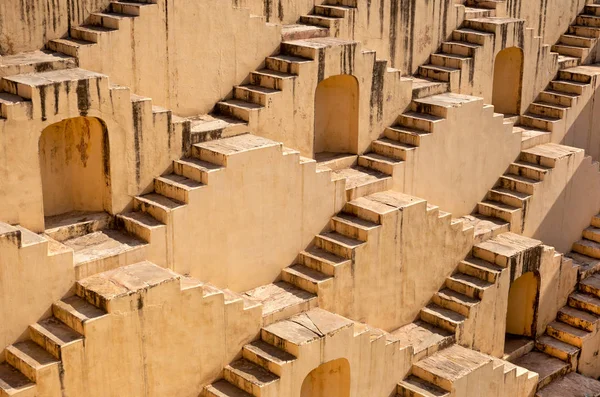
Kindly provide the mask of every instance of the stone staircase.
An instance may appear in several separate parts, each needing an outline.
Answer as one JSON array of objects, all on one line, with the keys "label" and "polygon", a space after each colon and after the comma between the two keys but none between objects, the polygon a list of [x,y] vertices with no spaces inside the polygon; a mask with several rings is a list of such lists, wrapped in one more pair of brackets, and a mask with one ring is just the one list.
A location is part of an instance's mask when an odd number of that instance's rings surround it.
[{"label": "stone staircase", "polygon": [[582,64],[596,63],[599,59],[596,47],[597,42],[600,37],[600,5],[595,1],[591,4],[587,4],[584,9],[583,13],[577,17],[574,24],[570,26],[566,34],[563,34],[556,45],[552,46],[552,51],[556,52],[565,57],[577,59],[572,61],[572,65],[575,66]]},{"label": "stone staircase", "polygon": [[[536,100],[529,107],[526,113],[519,118],[519,124],[514,128],[519,128],[526,132],[522,148],[528,148],[540,143],[549,142],[552,131],[558,130],[565,120],[570,109],[580,102],[579,99],[584,95],[594,89],[595,76],[600,72],[600,68],[595,65],[582,65],[559,70],[556,80],[551,81],[547,89],[541,92]],[[600,32],[600,26],[597,31]]]},{"label": "stone staircase", "polygon": [[108,321],[111,313],[125,311],[133,307],[143,306],[143,302],[132,302],[143,298],[138,293],[143,292],[146,299],[151,299],[149,292],[176,286],[182,295],[199,294],[205,302],[221,301],[225,315],[229,317],[233,327],[237,318],[260,312],[260,305],[228,290],[221,290],[211,285],[189,277],[182,276],[146,261],[102,273],[79,280],[75,288],[75,295],[65,298],[53,304],[50,317],[41,320],[29,327],[27,340],[8,346],[5,351],[6,361],[0,364],[0,395],[26,397],[42,395],[62,395],[62,391],[69,391],[71,376],[77,376],[76,372],[64,375],[62,371],[77,370],[69,366],[81,366],[86,335],[91,335],[95,332],[105,332],[102,323]]},{"label": "stone staircase", "polygon": [[490,190],[485,199],[479,203],[475,215],[467,218],[474,222],[486,222],[491,225],[488,229],[476,230],[476,238],[481,239],[489,237],[489,229],[492,236],[505,231],[511,231],[517,233],[522,233],[525,227],[527,213],[529,201],[555,166],[561,161],[579,151],[580,149],[562,145],[548,143],[539,145],[522,151],[518,159],[509,166],[508,170],[498,181],[495,187]]},{"label": "stone staircase", "polygon": [[[452,395],[472,395],[491,396],[503,389],[504,392],[497,395],[528,395],[533,388],[537,379],[537,374],[504,361],[455,344],[418,361],[412,365],[411,374],[398,384],[397,396],[403,396],[448,397]],[[485,381],[481,382],[476,379],[477,376],[485,376]]]},{"label": "stone staircase", "polygon": [[341,335],[351,332],[351,336],[356,336],[355,323],[345,318],[318,308],[314,308],[305,312],[263,327],[260,333],[260,339],[243,346],[241,358],[224,367],[223,378],[205,387],[202,393],[203,397],[215,397],[270,396],[279,395],[280,378],[288,375],[297,360],[301,360],[302,355],[314,348],[324,344],[325,339],[337,334]]},{"label": "stone staircase", "polygon": [[[333,37],[344,37],[354,39],[354,30],[352,25],[355,19],[354,17],[357,7],[357,0],[330,0],[321,5],[315,5],[312,14],[308,15],[304,15],[300,17],[300,23],[309,26],[327,29],[327,35]],[[290,39],[282,34],[284,41]],[[281,29],[286,32],[286,25]]]},{"label": "stone staircase", "polygon": [[[400,339],[402,345],[409,344],[414,345],[414,359],[417,363],[428,362],[428,358],[438,351],[443,351],[448,345],[466,343],[462,340],[466,322],[477,317],[477,310],[487,290],[495,286],[503,272],[512,272],[511,268],[523,264],[527,257],[536,257],[532,254],[541,248],[541,242],[511,233],[504,233],[483,243],[474,245],[471,256],[460,262],[456,272],[447,278],[444,287],[434,295],[431,302],[421,310],[418,320],[391,333]],[[443,384],[425,374],[422,377],[413,365],[412,375],[399,384],[398,392],[401,396],[420,395],[444,396],[451,392],[450,383]],[[528,372],[505,363],[507,373],[511,371],[518,373],[517,378]],[[482,316],[489,316],[494,313],[487,313]],[[527,375],[528,383],[532,375]],[[482,346],[473,348],[480,350]]]},{"label": "stone staircase", "polygon": [[[229,157],[254,150],[273,148],[278,148],[283,156],[298,156],[298,166],[309,165],[313,160],[300,157],[296,151],[283,147],[281,143],[273,141],[249,134],[245,134],[192,145],[189,156],[174,161],[172,173],[154,178],[154,192],[134,197],[133,211],[118,215],[116,221],[118,226],[133,235],[149,243],[154,247],[148,257],[156,262],[160,253],[167,253],[166,263],[172,263],[172,254],[170,246],[166,241],[171,241],[174,221],[184,212],[184,207],[188,204],[209,185],[214,178],[218,178],[222,171],[226,169]],[[317,173],[330,171],[316,169]]]}]

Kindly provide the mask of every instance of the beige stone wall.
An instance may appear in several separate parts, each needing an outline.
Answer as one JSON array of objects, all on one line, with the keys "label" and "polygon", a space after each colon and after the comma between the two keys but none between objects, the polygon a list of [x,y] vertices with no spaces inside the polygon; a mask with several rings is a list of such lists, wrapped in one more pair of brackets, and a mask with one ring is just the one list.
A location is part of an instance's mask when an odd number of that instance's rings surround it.
[{"label": "beige stone wall", "polygon": [[52,303],[62,297],[74,284],[74,275],[72,261],[73,253],[69,251],[53,250],[47,241],[25,229],[13,228],[1,222],[0,227],[3,233],[0,237],[0,314],[3,319],[3,325],[0,329],[0,348],[3,352],[6,346],[28,337],[27,326],[48,315]]}]

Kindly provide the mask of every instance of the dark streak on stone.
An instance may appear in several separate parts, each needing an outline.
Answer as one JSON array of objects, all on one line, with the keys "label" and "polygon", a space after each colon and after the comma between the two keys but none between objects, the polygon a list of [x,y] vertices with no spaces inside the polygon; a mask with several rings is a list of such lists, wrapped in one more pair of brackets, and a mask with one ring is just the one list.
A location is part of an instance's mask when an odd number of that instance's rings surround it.
[{"label": "dark streak on stone", "polygon": [[318,80],[316,81],[320,82],[324,79],[325,71],[325,49],[321,48],[319,49],[318,50]]},{"label": "dark streak on stone", "polygon": [[142,127],[143,122],[142,113],[142,107],[143,103],[139,101],[132,102],[134,137],[134,143],[136,174],[136,179],[138,186],[141,180],[141,146],[143,138],[142,137]]},{"label": "dark streak on stone", "polygon": [[46,121],[47,120],[46,113],[46,92],[47,86],[44,85],[39,87],[40,98],[41,110],[41,117],[42,121]]},{"label": "dark streak on stone", "polygon": [[387,61],[379,60],[375,60],[373,67],[373,73],[370,98],[370,124],[373,125],[374,111],[376,107],[377,121],[381,121],[383,114],[383,110],[384,94],[383,90],[385,73],[387,69]]},{"label": "dark streak on stone", "polygon": [[77,98],[78,108],[81,116],[86,116],[90,107],[89,81],[90,80],[79,80],[77,84]]},{"label": "dark streak on stone", "polygon": [[108,188],[111,184],[110,171],[110,145],[109,138],[108,129],[106,125],[103,121],[98,119],[102,127],[102,154],[103,172],[105,180],[105,184]]},{"label": "dark streak on stone", "polygon": [[60,92],[60,88],[61,84],[57,82],[53,84],[54,94],[54,114],[57,115],[59,111],[59,101],[60,95],[59,97]]},{"label": "dark streak on stone", "polygon": [[191,142],[191,122],[189,121],[185,121],[182,125],[182,152],[186,154],[186,155],[190,155],[192,143]]}]

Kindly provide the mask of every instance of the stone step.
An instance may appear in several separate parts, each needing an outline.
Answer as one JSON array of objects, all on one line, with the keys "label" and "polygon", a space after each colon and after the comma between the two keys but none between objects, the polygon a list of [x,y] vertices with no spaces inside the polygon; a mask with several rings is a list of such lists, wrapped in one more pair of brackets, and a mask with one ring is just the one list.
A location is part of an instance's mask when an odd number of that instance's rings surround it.
[{"label": "stone step", "polygon": [[67,247],[73,250],[73,262],[76,279],[84,278],[94,274],[99,273],[135,263],[144,260],[147,253],[148,243],[132,235],[120,230],[115,230],[105,229],[67,240],[62,242],[63,246]]},{"label": "stone step", "polygon": [[105,212],[93,212],[73,211],[68,213],[54,216],[45,217],[45,229],[44,233],[53,239],[60,242],[112,227],[113,225],[113,217],[109,214]]},{"label": "stone step", "polygon": [[[472,252],[473,256],[478,258],[495,264],[501,267],[506,268],[512,265],[516,266],[521,265],[526,267],[530,266],[534,268],[539,265],[539,261],[542,253],[542,241],[536,240],[510,232],[501,234],[483,242],[474,245]],[[520,264],[518,262],[527,262]]]},{"label": "stone step", "polygon": [[556,44],[551,47],[551,51],[556,52],[562,55],[569,56],[578,57],[584,59],[589,55],[590,49],[586,47],[575,46],[571,45],[560,44]]},{"label": "stone step", "polygon": [[429,132],[433,132],[435,124],[442,122],[444,118],[428,114],[411,111],[403,113],[398,120],[398,124],[402,126],[418,130]]},{"label": "stone step", "polygon": [[269,88],[262,87],[257,85],[245,85],[241,86],[234,86],[234,98],[239,100],[256,104],[266,107],[275,97],[281,93],[281,91]]},{"label": "stone step", "polygon": [[593,78],[590,74],[588,70],[576,67],[576,68],[565,69],[558,71],[558,79],[568,81],[586,84],[590,84]]},{"label": "stone step", "polygon": [[315,245],[320,248],[337,256],[347,259],[354,259],[354,250],[366,243],[362,241],[348,237],[336,232],[325,232],[315,237]]},{"label": "stone step", "polygon": [[215,107],[215,111],[219,114],[239,119],[248,122],[252,116],[258,114],[259,111],[264,108],[263,106],[258,104],[245,101],[237,99],[231,99],[229,100],[221,101],[217,103]]},{"label": "stone step", "polygon": [[414,146],[387,138],[381,138],[372,142],[372,150],[377,154],[393,159],[401,161],[407,161],[408,153],[416,150],[417,146]]},{"label": "stone step", "polygon": [[536,180],[512,174],[505,174],[498,179],[497,187],[513,191],[522,193],[528,195],[533,195],[535,191],[535,187],[541,182]]},{"label": "stone step", "polygon": [[6,358],[6,362],[18,370],[29,379],[34,382],[36,382],[39,373],[49,367],[54,366],[59,367],[60,361],[34,342],[30,340],[29,341],[21,342],[8,346],[5,351]]},{"label": "stone step", "polygon": [[452,54],[439,53],[435,54],[432,54],[430,59],[433,66],[441,66],[449,70],[454,69],[462,69],[463,66],[468,67],[471,65],[473,58],[462,55]]},{"label": "stone step", "polygon": [[568,107],[551,103],[547,103],[538,101],[533,103],[529,105],[528,111],[535,115],[546,116],[552,118],[565,118]]},{"label": "stone step", "polygon": [[9,119],[21,118],[30,119],[33,109],[31,100],[21,97],[17,95],[6,92],[0,92],[0,118]]},{"label": "stone step", "polygon": [[279,377],[272,373],[246,359],[242,358],[228,365],[224,369],[224,379],[233,385],[255,396],[268,395],[276,390]]},{"label": "stone step", "polygon": [[536,340],[535,345],[536,349],[549,355],[557,358],[569,364],[573,369],[577,368],[577,363],[579,355],[580,349],[570,344],[561,341],[553,337],[546,335],[542,335]]},{"label": "stone step", "polygon": [[555,125],[560,119],[555,117],[543,116],[528,112],[521,116],[520,121],[523,125],[548,131],[553,131]]},{"label": "stone step", "polygon": [[102,27],[109,29],[119,29],[123,24],[127,20],[133,17],[133,15],[118,13],[120,12],[95,12],[90,14],[88,21],[89,24]]},{"label": "stone step", "polygon": [[481,300],[486,289],[494,284],[469,275],[461,273],[457,273],[447,277],[445,284],[447,288],[477,300]]},{"label": "stone step", "polygon": [[477,30],[465,28],[461,28],[453,31],[452,36],[452,40],[456,42],[464,42],[468,43],[475,44],[482,46],[486,44],[488,40],[492,40],[494,36],[492,33],[479,31]]},{"label": "stone step", "polygon": [[72,27],[70,30],[70,37],[76,39],[94,43],[98,43],[102,36],[117,31],[117,29],[104,27],[105,26],[87,25],[82,25],[80,26]]},{"label": "stone step", "polygon": [[600,27],[600,18],[590,15],[578,15],[576,19],[576,25],[582,26],[595,27],[597,28]]},{"label": "stone step", "polygon": [[55,317],[50,317],[44,320],[41,320],[29,326],[29,335],[32,340],[60,361],[62,348],[69,345],[83,341],[83,336],[75,331]]},{"label": "stone step", "polygon": [[397,395],[401,397],[449,397],[450,393],[442,389],[431,383],[412,375],[410,375],[399,383],[397,387]]},{"label": "stone step", "polygon": [[344,19],[337,17],[333,17],[317,15],[304,15],[300,17],[300,23],[329,28],[334,30],[338,29],[340,22]]},{"label": "stone step", "polygon": [[600,243],[590,240],[585,239],[581,239],[573,244],[572,250],[581,254],[600,259]]},{"label": "stone step", "polygon": [[510,165],[509,169],[509,173],[515,175],[538,181],[543,181],[545,177],[552,168],[545,165],[538,164],[539,160],[535,158],[528,156],[528,149],[526,149],[521,152],[520,156],[521,160],[516,161]]},{"label": "stone step", "polygon": [[569,306],[578,309],[584,310],[597,315],[600,315],[600,299],[596,296],[580,292],[574,292],[569,296],[568,301]]},{"label": "stone step", "polygon": [[519,155],[520,160],[531,164],[549,168],[554,168],[558,161],[582,151],[583,150],[578,148],[552,143],[540,145],[523,151]]},{"label": "stone step", "polygon": [[308,292],[315,294],[317,294],[320,288],[333,282],[333,277],[317,271],[303,265],[296,264],[282,270],[282,280]]},{"label": "stone step", "polygon": [[132,1],[134,0],[124,1],[121,0],[117,1],[113,1],[110,5],[111,11],[132,16],[139,16],[141,13],[143,8],[149,6],[153,3],[149,1],[148,2],[142,1]]},{"label": "stone step", "polygon": [[448,288],[444,288],[433,295],[432,301],[439,306],[453,311],[462,315],[468,318],[472,308],[477,305],[480,301],[469,296],[455,291]]},{"label": "stone step", "polygon": [[209,183],[209,179],[220,171],[224,170],[226,167],[204,161],[194,157],[189,157],[185,158],[182,158],[173,162],[173,172],[178,175],[180,175],[206,185]]},{"label": "stone step", "polygon": [[346,200],[351,201],[357,198],[388,190],[392,188],[392,180],[391,176],[374,169],[357,166],[351,166],[353,167],[332,171],[332,180],[346,179]]},{"label": "stone step", "polygon": [[223,379],[216,382],[205,387],[202,393],[202,397],[253,397],[253,395],[246,392],[232,384]]},{"label": "stone step", "polygon": [[486,200],[478,203],[477,212],[482,215],[501,219],[511,224],[511,231],[515,231],[520,232],[522,228],[522,212],[521,208],[512,206],[501,202]]},{"label": "stone step", "polygon": [[[388,175],[393,175],[395,168],[403,163],[404,160],[401,160],[374,152],[370,152],[365,154],[358,157],[358,166],[370,169]],[[376,140],[372,143],[375,144]]]},{"label": "stone step", "polygon": [[355,9],[354,7],[345,6],[339,5],[316,5],[314,8],[314,14],[327,17],[338,18],[346,18],[351,11]]},{"label": "stone step", "polygon": [[26,377],[17,369],[5,362],[0,364],[0,396],[5,397],[34,397],[38,396],[36,384]]},{"label": "stone step", "polygon": [[523,355],[527,354],[533,350],[535,345],[534,340],[525,337],[514,335],[506,334],[505,337],[504,352],[502,358],[505,361],[512,362]]},{"label": "stone step", "polygon": [[107,76],[88,70],[77,68],[54,70],[46,72],[11,76],[6,77],[0,82],[2,90],[12,94],[17,95],[25,99],[31,99],[34,90],[39,90],[43,87],[53,86],[67,82],[80,81],[93,81],[89,84],[98,87],[102,84],[107,84]]},{"label": "stone step", "polygon": [[451,90],[455,86],[459,79],[460,75],[460,69],[430,64],[426,65],[419,66],[418,70],[418,74],[423,77],[446,82],[450,83]]},{"label": "stone step", "polygon": [[503,268],[487,261],[476,258],[467,258],[459,263],[458,270],[462,273],[489,283],[495,283],[497,280],[503,269]]},{"label": "stone step", "polygon": [[[304,24],[291,24],[287,25],[282,25],[281,34],[282,42],[296,40],[303,40],[321,37],[325,37],[329,36],[329,29],[323,27]],[[290,72],[285,70],[279,70],[285,72]],[[270,65],[266,67],[271,68]]]},{"label": "stone step", "polygon": [[598,315],[591,313],[587,311],[581,310],[569,306],[565,306],[561,308],[557,314],[557,320],[577,328],[590,332],[594,332],[597,323],[600,318]]},{"label": "stone step", "polygon": [[482,46],[478,44],[471,43],[462,41],[450,41],[442,43],[442,52],[446,53],[466,56],[469,57],[474,57],[477,52]]},{"label": "stone step", "polygon": [[362,241],[367,241],[370,233],[376,229],[380,228],[381,225],[359,217],[347,212],[339,212],[336,216],[332,217],[330,223],[333,231],[335,231],[345,236]]},{"label": "stone step", "polygon": [[595,39],[581,36],[564,34],[559,38],[559,43],[564,44],[570,46],[590,48],[594,45],[596,41]]},{"label": "stone step", "polygon": [[413,347],[413,361],[417,361],[453,344],[456,340],[454,333],[432,325],[418,319],[417,321],[410,323],[391,332],[392,336],[400,342],[400,348],[411,346]]},{"label": "stone step", "polygon": [[0,77],[6,77],[15,75],[53,70],[57,70],[68,69],[77,67],[77,60],[69,56],[60,53],[42,50],[27,52],[22,52],[12,55],[3,55],[0,67]]},{"label": "stone step", "polygon": [[263,316],[263,325],[267,325],[292,316],[301,312],[309,310],[317,306],[318,303],[316,295],[299,288],[285,281],[281,281],[270,284],[264,285],[244,293],[244,296],[250,298],[251,300],[262,304]]},{"label": "stone step", "polygon": [[466,317],[451,310],[446,309],[434,303],[431,303],[420,311],[420,319],[436,327],[438,327],[450,332],[455,332],[459,325],[463,323]]},{"label": "stone step", "polygon": [[[286,75],[292,74],[293,75],[298,75],[300,72],[300,68],[304,65],[313,62],[313,60],[305,58],[281,54],[272,56],[266,58],[265,65],[267,69],[282,73]],[[327,33],[327,29],[310,26],[309,29],[316,29],[319,31],[323,31]]]},{"label": "stone step", "polygon": [[584,10],[585,14],[596,16],[600,16],[600,5],[598,4],[587,4]]},{"label": "stone step", "polygon": [[205,187],[206,185],[185,177],[186,176],[178,175],[174,173],[154,178],[154,187],[156,193],[177,201],[184,203],[189,203],[190,197],[191,194],[198,189]]},{"label": "stone step", "polygon": [[305,251],[300,252],[297,262],[312,269],[330,276],[335,276],[339,269],[343,267],[351,264],[351,260],[333,254],[315,246],[306,249]]},{"label": "stone step", "polygon": [[580,329],[558,321],[554,321],[547,325],[546,334],[563,342],[579,348],[581,348],[584,340],[592,334],[590,332]]},{"label": "stone step", "polygon": [[570,94],[582,95],[584,91],[589,85],[587,84],[573,81],[561,80],[554,80],[550,82],[550,89],[554,91],[559,92]]},{"label": "stone step", "polygon": [[596,38],[600,38],[600,28],[588,26],[576,25],[571,25],[568,29],[569,34],[575,35],[583,37]]},{"label": "stone step", "polygon": [[412,375],[433,384],[442,389],[454,393],[454,383],[463,378],[477,369],[487,365],[492,366],[492,357],[460,346],[455,344],[413,364],[412,367]]},{"label": "stone step", "polygon": [[158,239],[160,233],[166,233],[166,225],[160,222],[153,217],[143,212],[136,211],[117,215],[116,220],[116,227],[124,230],[128,233],[137,237],[148,243],[152,243],[154,235]]},{"label": "stone step", "polygon": [[566,374],[570,369],[570,364],[544,353],[536,351],[533,351],[515,360],[513,364],[522,367],[539,374],[537,390],[540,389]]},{"label": "stone step", "polygon": [[487,194],[487,200],[494,202],[502,203],[513,208],[518,208],[522,209],[526,207],[528,199],[532,196],[527,194],[514,191],[502,188],[492,188]]},{"label": "stone step", "polygon": [[428,96],[441,94],[449,91],[449,84],[445,82],[442,82],[416,76],[412,76],[412,95],[413,99],[416,99],[428,97]]},{"label": "stone step", "polygon": [[354,326],[354,322],[338,315],[318,308],[315,308],[285,320],[266,326],[261,329],[261,338],[264,342],[277,347],[298,358],[301,348],[347,329],[351,330]]},{"label": "stone step", "polygon": [[296,357],[283,350],[280,349],[261,340],[257,340],[243,347],[242,354],[243,358],[257,365],[278,376],[281,376],[281,369],[294,361]]},{"label": "stone step", "polygon": [[390,139],[411,146],[417,147],[421,145],[422,140],[427,138],[431,133],[427,131],[420,130],[401,126],[402,125],[396,125],[391,127],[387,127],[384,132],[385,136]]},{"label": "stone step", "polygon": [[81,335],[85,335],[86,331],[86,325],[90,323],[98,320],[107,316],[106,312],[91,304],[76,295],[61,300],[54,303],[52,307],[52,312],[55,317],[72,329]]},{"label": "stone step", "polygon": [[134,210],[147,213],[165,225],[169,218],[169,214],[173,211],[186,205],[185,203],[174,200],[162,195],[154,193],[150,193],[142,196],[136,196],[134,199]]},{"label": "stone step", "polygon": [[540,93],[539,100],[543,102],[552,103],[564,106],[570,107],[574,105],[578,98],[579,94],[568,93],[550,90],[545,90]]},{"label": "stone step", "polygon": [[536,397],[546,397],[589,396],[595,396],[600,395],[600,381],[593,378],[582,375],[575,372],[570,372],[564,376],[555,380],[547,386],[536,393]]},{"label": "stone step", "polygon": [[580,281],[578,285],[578,289],[583,292],[600,298],[600,274],[594,274]]},{"label": "stone step", "polygon": [[583,230],[583,231],[582,235],[584,239],[600,243],[600,228],[594,226],[590,226]]}]

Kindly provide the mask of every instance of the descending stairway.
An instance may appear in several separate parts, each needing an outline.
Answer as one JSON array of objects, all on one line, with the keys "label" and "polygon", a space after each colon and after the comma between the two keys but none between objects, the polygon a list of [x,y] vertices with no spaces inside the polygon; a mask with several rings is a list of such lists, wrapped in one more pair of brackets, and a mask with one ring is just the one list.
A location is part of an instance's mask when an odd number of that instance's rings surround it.
[{"label": "descending stairway", "polygon": [[548,325],[544,334],[535,340],[535,350],[515,359],[514,363],[539,373],[538,389],[541,393],[547,387],[552,388],[555,383],[561,381],[566,374],[577,371],[580,356],[583,345],[596,332],[600,318],[600,277],[597,273],[600,269],[600,250],[593,249],[596,240],[600,240],[600,234],[596,226],[600,224],[600,216],[595,216],[592,220],[592,225],[583,232],[584,238],[573,245],[573,251],[567,255],[578,269],[578,276],[580,280],[577,286],[577,290],[570,295],[567,306],[560,309],[555,320]]},{"label": "descending stairway", "polygon": [[[522,234],[525,224],[529,201],[555,166],[562,158],[567,157],[581,150],[579,149],[551,143],[536,146],[532,148],[523,150],[520,154],[518,160],[512,163],[507,171],[498,181],[495,187],[488,192],[486,198],[478,204],[475,215],[468,217],[473,222],[483,221],[491,224],[492,236],[507,230]],[[476,230],[476,239],[487,238],[486,230],[482,231]]]},{"label": "descending stairway", "polygon": [[577,17],[574,24],[570,26],[566,34],[561,35],[558,43],[552,47],[552,51],[556,52],[565,57],[577,59],[579,64],[595,63],[598,59],[598,54],[595,47],[600,36],[600,5],[595,2],[592,4],[587,4],[584,9],[584,12]]},{"label": "descending stairway", "polygon": [[242,350],[242,358],[231,363],[224,368],[223,378],[205,387],[202,393],[203,397],[240,397],[276,395],[279,385],[280,377],[287,373],[302,350],[309,349],[312,344],[321,344],[324,339],[346,329],[355,328],[355,323],[338,315],[316,308],[263,327],[260,334],[260,339],[244,346]]}]

